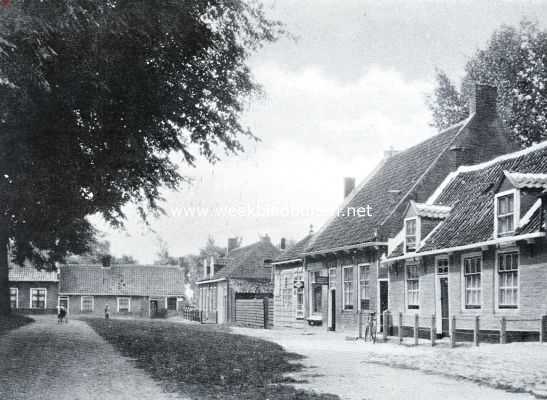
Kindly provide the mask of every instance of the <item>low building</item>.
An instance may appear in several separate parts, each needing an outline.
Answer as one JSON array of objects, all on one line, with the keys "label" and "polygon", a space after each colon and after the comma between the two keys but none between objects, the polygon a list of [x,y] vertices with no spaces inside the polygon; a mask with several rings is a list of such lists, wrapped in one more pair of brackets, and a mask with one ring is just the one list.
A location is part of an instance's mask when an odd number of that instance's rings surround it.
[{"label": "low building", "polygon": [[112,316],[126,316],[152,317],[162,315],[172,315],[182,311],[185,294],[186,283],[184,270],[176,266],[134,265],[114,265],[110,266],[94,265],[66,265],[59,267],[60,273],[59,302],[67,308],[70,314],[98,315],[103,316],[107,304]]},{"label": "low building", "polygon": [[57,271],[39,270],[34,267],[29,265],[21,266],[14,264],[10,264],[9,269],[10,303],[12,310],[23,313],[55,313],[58,305],[58,287],[59,281]]},{"label": "low building", "polygon": [[[243,308],[247,304],[252,307],[253,302],[246,302],[242,300],[261,300],[273,297],[273,291],[271,263],[282,251],[271,243],[270,237],[266,235],[257,242],[249,245],[228,250],[226,256],[216,260],[212,257],[204,260],[203,273],[202,279],[196,282],[198,289],[198,304],[204,322],[223,323],[237,323],[237,308],[239,303]],[[243,311],[239,314],[243,319]]]},{"label": "low building", "polygon": [[547,313],[547,241],[545,237],[545,216],[547,188],[547,141],[528,149],[502,156],[481,164],[461,167],[446,178],[429,199],[422,203],[409,202],[400,233],[391,243],[389,255],[382,263],[388,270],[390,290],[389,302],[396,333],[400,312],[403,318],[403,329],[411,331],[417,314],[419,319],[420,335],[429,337],[432,324],[439,336],[456,335],[456,339],[472,339],[474,324],[479,322],[481,340],[499,341],[502,324],[506,330],[507,341],[538,340],[541,317]]}]

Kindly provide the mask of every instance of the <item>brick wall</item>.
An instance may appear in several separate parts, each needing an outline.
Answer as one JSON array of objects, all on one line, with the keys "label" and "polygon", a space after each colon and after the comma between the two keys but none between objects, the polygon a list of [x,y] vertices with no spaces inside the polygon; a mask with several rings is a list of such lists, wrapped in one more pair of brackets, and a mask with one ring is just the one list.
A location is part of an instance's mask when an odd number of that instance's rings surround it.
[{"label": "brick wall", "polygon": [[58,282],[10,282],[10,288],[18,288],[18,310],[23,312],[32,312],[36,310],[31,310],[31,303],[30,305],[31,297],[31,288],[43,288],[47,290],[46,295],[46,309],[50,312],[56,312],[58,299]]},{"label": "brick wall", "polygon": [[[301,319],[297,319],[297,304],[296,289],[294,289],[294,283],[298,270],[303,268],[300,264],[296,266],[290,266],[286,267],[282,266],[276,266],[274,274],[274,297],[271,309],[273,321],[273,325],[276,327],[283,327],[300,328],[307,324],[303,317]],[[283,296],[284,282],[286,277],[291,287],[291,296],[287,298]]]},{"label": "brick wall", "polygon": [[[104,317],[104,311],[107,304],[109,305],[110,313],[111,316],[123,316],[127,315],[132,316],[145,317],[149,316],[149,302],[147,297],[130,297],[130,313],[125,312],[117,313],[117,296],[93,296],[94,303],[93,312],[81,312],[81,296],[69,296],[69,314],[76,315],[84,315]],[[160,301],[159,308],[165,308],[165,303]]]}]

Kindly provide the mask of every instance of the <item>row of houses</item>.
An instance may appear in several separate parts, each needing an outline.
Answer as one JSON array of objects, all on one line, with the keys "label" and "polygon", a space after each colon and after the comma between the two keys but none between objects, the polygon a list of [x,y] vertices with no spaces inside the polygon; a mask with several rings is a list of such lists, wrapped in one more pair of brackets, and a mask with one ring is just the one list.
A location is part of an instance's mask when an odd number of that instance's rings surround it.
[{"label": "row of houses", "polygon": [[[496,334],[502,316],[509,321],[508,333],[517,340],[537,336],[537,320],[547,312],[547,243],[545,239],[544,214],[547,183],[547,142],[518,152],[510,141],[496,110],[496,88],[476,84],[470,105],[469,117],[421,143],[402,152],[387,152],[382,162],[358,187],[345,187],[345,198],[337,213],[317,233],[311,233],[281,254],[272,264],[274,291],[274,325],[280,327],[301,327],[305,325],[321,325],[330,330],[356,330],[360,313],[376,312],[382,318],[386,310],[403,317],[402,329],[411,329],[417,314],[420,322],[420,336],[428,336],[434,315],[437,333],[448,336],[454,316],[458,320],[457,335],[469,336],[476,316],[480,316],[482,335]],[[398,324],[390,321],[390,333],[397,334]],[[361,208],[371,209],[371,215],[354,213]]]},{"label": "row of houses", "polygon": [[114,265],[61,265],[57,271],[37,270],[34,266],[28,265],[22,266],[10,265],[9,273],[10,291],[10,301],[12,310],[24,313],[55,313],[61,305],[71,314],[103,315],[107,306],[111,315],[150,317],[168,314],[177,314],[183,311],[186,289],[185,272],[176,266]]}]

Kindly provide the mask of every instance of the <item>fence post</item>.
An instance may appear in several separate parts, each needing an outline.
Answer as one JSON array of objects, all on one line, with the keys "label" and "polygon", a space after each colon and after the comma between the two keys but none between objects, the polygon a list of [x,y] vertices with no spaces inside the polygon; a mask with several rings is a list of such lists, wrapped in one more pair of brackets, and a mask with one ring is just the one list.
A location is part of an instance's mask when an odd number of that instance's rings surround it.
[{"label": "fence post", "polygon": [[434,346],[435,346],[436,336],[436,319],[435,314],[433,314],[431,320],[431,331],[430,329],[431,345]]},{"label": "fence post", "polygon": [[385,310],[383,314],[383,341],[386,342],[387,340],[389,325],[389,311]]},{"label": "fence post", "polygon": [[450,329],[450,347],[455,347],[456,345],[456,318],[455,314],[452,318],[452,323]]},{"label": "fence post", "polygon": [[542,343],[546,341],[547,337],[547,330],[546,332],[547,326],[547,315],[543,315],[541,318],[540,323],[541,323],[540,330],[539,339],[540,343]]},{"label": "fence post", "polygon": [[505,344],[506,342],[506,319],[505,317],[501,317],[500,324],[500,344]]},{"label": "fence post", "polygon": [[401,311],[399,314],[398,328],[399,342],[400,343],[404,342],[403,341],[403,314]]},{"label": "fence post", "polygon": [[419,341],[419,315],[417,314],[415,314],[414,325],[414,344],[417,345],[418,345]]},{"label": "fence post", "polygon": [[475,316],[474,331],[474,335],[473,337],[475,346],[479,346],[479,341],[480,323],[480,318],[479,316]]},{"label": "fence post", "polygon": [[269,313],[268,306],[269,308],[268,299],[266,298],[267,297],[263,298],[263,311],[264,315],[263,319],[264,329],[268,329],[268,323]]}]

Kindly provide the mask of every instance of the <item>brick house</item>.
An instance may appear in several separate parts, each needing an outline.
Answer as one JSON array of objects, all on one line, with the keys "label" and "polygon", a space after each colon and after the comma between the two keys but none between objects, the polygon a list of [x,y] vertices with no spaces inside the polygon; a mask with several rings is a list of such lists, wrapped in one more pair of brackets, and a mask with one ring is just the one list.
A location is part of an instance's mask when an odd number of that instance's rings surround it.
[{"label": "brick house", "polygon": [[23,313],[56,313],[58,304],[58,287],[59,281],[57,272],[45,270],[38,270],[32,266],[28,265],[21,266],[10,263],[9,270],[10,302],[11,310]]},{"label": "brick house", "polygon": [[505,155],[485,163],[462,167],[448,176],[425,203],[409,202],[399,234],[390,247],[390,254],[382,263],[389,271],[389,307],[397,326],[399,313],[403,313],[403,329],[410,330],[415,314],[419,316],[420,335],[429,337],[434,314],[437,334],[448,337],[454,316],[456,320],[455,332],[458,339],[471,339],[476,316],[480,317],[480,328],[482,340],[498,341],[501,321],[505,318],[508,340],[538,340],[540,317],[547,314],[547,245],[544,220],[547,183],[547,141],[528,149]]},{"label": "brick house", "polygon": [[257,242],[246,246],[235,248],[229,245],[226,256],[218,259],[210,258],[204,260],[202,279],[196,282],[198,289],[198,306],[205,321],[219,323],[236,323],[236,300],[272,298],[273,292],[271,261],[280,255],[281,250],[272,244],[268,234]]},{"label": "brick house", "polygon": [[[462,165],[482,162],[514,150],[496,110],[496,88],[484,85],[476,85],[470,107],[470,116],[427,140],[402,152],[386,152],[384,159],[368,177],[356,188],[346,187],[344,200],[338,211],[312,238],[301,253],[293,258],[302,260],[304,288],[304,315],[310,322],[326,324],[328,329],[356,329],[359,312],[380,312],[388,307],[389,284],[387,268],[380,264],[380,256],[388,251],[388,239],[394,236],[402,224],[409,201],[425,202],[447,175]],[[358,215],[358,209],[371,209],[371,216]]]},{"label": "brick house", "polygon": [[135,265],[114,265],[110,266],[94,265],[64,265],[59,267],[59,301],[68,309],[70,314],[98,315],[103,316],[108,303],[111,315],[149,316],[154,317],[163,310],[172,315],[178,313],[182,308],[185,297],[186,282],[184,271],[177,266]]}]

